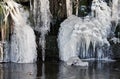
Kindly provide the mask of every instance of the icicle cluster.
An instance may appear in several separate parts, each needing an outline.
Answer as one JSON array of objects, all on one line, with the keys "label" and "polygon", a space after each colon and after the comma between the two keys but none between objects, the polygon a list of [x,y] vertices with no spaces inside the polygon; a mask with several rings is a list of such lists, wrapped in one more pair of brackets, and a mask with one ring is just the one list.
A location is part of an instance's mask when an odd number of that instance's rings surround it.
[{"label": "icicle cluster", "polygon": [[44,62],[45,58],[45,44],[46,40],[45,42],[45,36],[48,32],[50,29],[50,18],[51,14],[49,8],[49,0],[34,0],[33,3],[33,7],[32,5],[32,1],[31,4],[31,9],[33,13],[34,22],[35,28],[35,30],[39,32],[40,33],[41,33],[39,40],[39,42],[42,48],[42,59]]},{"label": "icicle cluster", "polygon": [[11,17],[13,21],[13,25],[10,27],[13,28],[12,32],[11,39],[9,47],[9,49],[7,49],[4,55],[4,62],[10,62],[8,61],[19,63],[32,63],[36,61],[37,56],[36,49],[36,45],[34,32],[32,28],[28,25],[27,25],[26,21],[27,23],[27,17],[25,12],[20,5],[11,0],[10,0],[6,1],[6,2],[9,9],[7,10],[9,10],[9,14]]},{"label": "icicle cluster", "polygon": [[[79,5],[79,0],[66,0],[66,7],[67,13],[67,17],[71,16],[73,13],[73,7],[75,7],[76,10],[75,15],[79,16],[78,15],[78,11]],[[74,3],[76,5],[73,6]]]},{"label": "icicle cluster", "polygon": [[68,61],[68,59],[72,57],[79,56],[82,58],[94,58],[101,59],[107,57],[108,57],[108,53],[106,53],[102,52],[108,50],[104,47],[109,47],[109,42],[107,41],[107,37],[108,37],[111,30],[111,10],[109,6],[102,0],[93,0],[92,2],[91,11],[92,9],[91,15],[84,17],[84,19],[82,19],[79,17],[73,15],[69,17],[62,23],[60,28],[59,31],[58,39],[59,47],[59,51],[60,59],[64,61]]},{"label": "icicle cluster", "polygon": [[116,25],[118,24],[119,14],[119,7],[118,3],[119,5],[119,0],[112,0],[112,21],[114,21]]}]

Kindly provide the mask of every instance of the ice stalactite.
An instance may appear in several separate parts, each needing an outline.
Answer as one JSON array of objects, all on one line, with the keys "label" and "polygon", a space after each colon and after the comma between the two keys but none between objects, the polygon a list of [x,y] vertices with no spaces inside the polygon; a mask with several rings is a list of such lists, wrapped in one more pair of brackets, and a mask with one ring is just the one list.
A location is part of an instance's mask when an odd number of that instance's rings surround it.
[{"label": "ice stalactite", "polygon": [[66,6],[67,12],[67,16],[68,18],[71,14],[72,15],[73,10],[72,7],[72,0],[66,0]]},{"label": "ice stalactite", "polygon": [[61,22],[61,26],[59,30],[58,41],[59,47],[59,51],[60,59],[64,61],[68,61],[70,58],[80,56],[80,58],[93,58],[100,59],[109,58],[109,55],[107,51],[110,45],[107,39],[111,31],[111,12],[112,12],[110,8],[104,0],[93,0],[92,3],[91,10],[91,15],[84,17],[84,19],[81,18],[73,15],[69,17],[62,23]]},{"label": "ice stalactite", "polygon": [[27,13],[25,13],[25,12],[22,7],[22,6],[18,4],[12,0],[7,0],[9,1],[4,2],[8,5],[6,6],[9,12],[10,17],[11,15],[12,22],[13,22],[11,26],[12,30],[11,39],[9,47],[9,51],[8,49],[5,53],[4,60],[4,62],[10,62],[8,61],[19,63],[32,63],[36,62],[37,55],[36,50],[36,45],[34,32],[32,28],[28,25],[27,25],[26,21],[27,23]]},{"label": "ice stalactite", "polygon": [[113,27],[112,28],[112,32],[114,33],[118,23],[119,19],[119,0],[112,0],[111,8],[112,10],[112,14],[111,12],[112,18],[111,16],[112,20],[112,23]]},{"label": "ice stalactite", "polygon": [[78,12],[79,4],[79,0],[76,0],[76,16],[78,16]]},{"label": "ice stalactite", "polygon": [[115,21],[117,25],[118,21],[119,9],[119,5],[118,1],[120,0],[112,0],[112,21]]},{"label": "ice stalactite", "polygon": [[33,3],[32,7],[31,5],[31,10],[33,13],[34,24],[35,28],[34,27],[35,31],[36,31],[40,33],[41,34],[39,40],[39,44],[41,45],[42,49],[42,59],[44,62],[45,58],[45,46],[46,48],[45,43],[46,43],[45,36],[48,32],[50,29],[50,20],[51,14],[49,8],[49,0],[34,0]]},{"label": "ice stalactite", "polygon": [[120,0],[118,2],[118,20],[120,24]]},{"label": "ice stalactite", "polygon": [[[66,0],[66,7],[67,13],[67,17],[71,16],[73,13],[73,7],[75,7],[76,11],[75,9],[75,15],[78,15],[79,2],[79,0]],[[74,3],[74,6],[73,5]]]}]

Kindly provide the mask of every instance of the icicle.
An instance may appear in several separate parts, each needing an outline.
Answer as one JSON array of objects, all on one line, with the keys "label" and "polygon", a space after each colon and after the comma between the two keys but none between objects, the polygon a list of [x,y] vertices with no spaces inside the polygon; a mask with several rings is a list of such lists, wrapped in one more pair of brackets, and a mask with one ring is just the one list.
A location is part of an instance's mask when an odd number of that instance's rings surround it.
[{"label": "icicle", "polygon": [[86,51],[87,54],[88,52],[88,50],[90,46],[90,40],[91,40],[89,36],[86,36],[85,39],[86,46],[85,44],[86,48],[85,49]]},{"label": "icicle", "polygon": [[31,13],[33,9],[32,3],[35,3],[31,1],[33,0],[30,0],[30,9]]},{"label": "icicle", "polygon": [[39,31],[37,32],[41,33],[39,40],[39,44],[41,45],[42,49],[42,59],[44,62],[45,58],[45,46],[46,48],[45,43],[46,43],[45,36],[48,32],[50,29],[50,20],[51,14],[49,8],[49,0],[34,0],[33,3],[33,7],[30,7],[34,9],[32,9],[33,11],[33,16],[35,28],[34,27],[35,31]]},{"label": "icicle", "polygon": [[76,8],[76,16],[78,16],[78,12],[79,4],[79,0],[77,0],[76,3],[77,3]]},{"label": "icicle", "polygon": [[120,24],[120,0],[118,2],[118,20]]},{"label": "icicle", "polygon": [[66,0],[66,2],[67,14],[68,18],[71,14],[72,15],[73,10],[72,9],[72,0]]},{"label": "icicle", "polygon": [[0,62],[3,62],[3,44],[4,43],[0,42]]},{"label": "icicle", "polygon": [[118,8],[119,10],[118,2],[119,0],[112,0],[112,21],[116,22],[116,26],[118,23],[118,19],[119,13],[118,10],[119,12]]}]

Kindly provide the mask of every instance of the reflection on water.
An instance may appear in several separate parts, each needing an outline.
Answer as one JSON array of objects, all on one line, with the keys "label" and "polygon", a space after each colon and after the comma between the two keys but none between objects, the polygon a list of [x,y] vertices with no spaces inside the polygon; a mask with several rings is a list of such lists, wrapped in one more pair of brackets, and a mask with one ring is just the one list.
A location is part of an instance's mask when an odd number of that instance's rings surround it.
[{"label": "reflection on water", "polygon": [[59,62],[50,62],[49,60],[49,62],[33,64],[20,64],[10,63],[6,63],[0,64],[0,79],[120,79],[120,62],[113,62],[97,61],[90,61],[89,63],[89,67],[81,67],[71,66],[67,66],[65,63],[61,62],[57,63]]},{"label": "reflection on water", "polygon": [[59,67],[59,74],[58,79],[81,79],[79,78],[84,79],[84,77],[87,77],[88,73],[87,75],[88,69],[88,67],[79,67],[73,66],[73,67],[65,65],[67,64],[62,64],[62,62]]},{"label": "reflection on water", "polygon": [[0,79],[35,79],[36,77],[37,72],[35,71],[37,71],[36,64],[19,64],[11,63],[7,63],[5,64],[1,64],[0,71],[1,74],[0,75],[1,78]]},{"label": "reflection on water", "polygon": [[59,79],[120,79],[120,74],[119,76],[120,72],[120,62],[112,62],[98,61],[92,61],[90,62],[89,63],[89,67],[67,67],[67,66],[62,64],[60,67]]}]

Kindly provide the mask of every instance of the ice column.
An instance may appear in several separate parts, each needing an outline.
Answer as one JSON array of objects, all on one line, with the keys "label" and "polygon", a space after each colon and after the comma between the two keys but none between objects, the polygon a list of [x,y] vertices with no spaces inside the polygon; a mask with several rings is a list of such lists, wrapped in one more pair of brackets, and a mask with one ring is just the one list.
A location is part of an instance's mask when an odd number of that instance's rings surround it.
[{"label": "ice column", "polygon": [[36,31],[40,33],[39,44],[41,45],[42,49],[42,59],[44,62],[45,58],[45,46],[46,48],[45,43],[46,43],[45,36],[48,32],[50,29],[50,20],[51,14],[49,8],[49,0],[33,0],[33,6],[31,1],[31,9],[33,13],[34,24],[35,28],[34,27],[35,31]]}]

